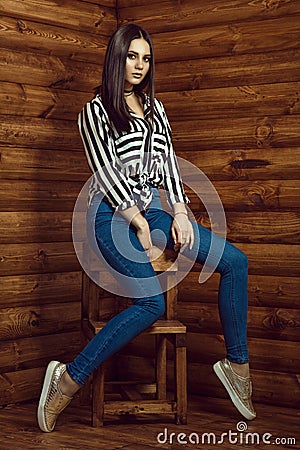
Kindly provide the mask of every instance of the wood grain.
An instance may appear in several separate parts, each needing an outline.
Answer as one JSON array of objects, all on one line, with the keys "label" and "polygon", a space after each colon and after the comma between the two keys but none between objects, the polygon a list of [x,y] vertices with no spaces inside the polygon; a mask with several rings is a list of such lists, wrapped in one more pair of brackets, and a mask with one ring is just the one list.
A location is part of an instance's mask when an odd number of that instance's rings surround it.
[{"label": "wood grain", "polygon": [[38,23],[44,23],[56,26],[57,25],[76,30],[80,29],[95,34],[110,36],[111,31],[116,24],[116,18],[113,10],[106,7],[101,6],[102,1],[95,5],[77,0],[65,0],[61,2],[46,0],[41,3],[39,0],[23,0],[21,3],[15,0],[6,0],[1,2],[1,11],[3,15],[32,20]]},{"label": "wood grain", "polygon": [[[186,188],[186,192],[190,201],[189,207],[197,213],[205,210],[203,202],[210,207],[213,213],[215,207],[217,212],[221,212],[222,204],[226,211],[238,211],[242,212],[257,211],[284,211],[298,209],[297,198],[299,198],[299,191],[300,185],[299,180],[274,180],[242,181],[238,180],[231,183],[224,181],[215,181],[213,185],[219,196],[221,203],[216,204],[215,195],[212,195],[212,185],[209,183],[206,184],[198,182],[200,186],[193,184],[194,193],[190,188]],[[186,182],[189,186],[188,176]]]},{"label": "wood grain", "polygon": [[53,149],[62,148],[66,150],[82,150],[82,144],[76,123],[69,121],[52,120],[40,118],[39,119],[15,116],[3,115],[0,118],[0,144],[9,145],[15,147],[24,147]]},{"label": "wood grain", "polygon": [[189,90],[160,94],[159,97],[163,102],[166,110],[171,121],[176,119],[178,115],[178,106],[180,103],[180,116],[183,122],[193,119],[213,119],[221,117],[231,118],[232,117],[244,117],[274,115],[291,115],[300,113],[299,98],[299,93],[300,83],[290,83],[284,83],[261,85],[252,85],[218,88],[213,89]]},{"label": "wood grain", "polygon": [[16,371],[14,370],[10,372],[2,373],[0,377],[0,404],[5,405],[19,402],[23,402],[36,397],[40,394],[41,387],[44,376],[45,370],[45,366],[36,368]]},{"label": "wood grain", "polygon": [[274,2],[261,2],[259,1],[246,3],[239,0],[214,0],[204,5],[200,2],[196,0],[189,0],[182,2],[177,2],[163,1],[158,3],[156,7],[145,9],[146,1],[122,1],[118,4],[119,10],[119,18],[120,24],[131,22],[137,23],[144,27],[152,33],[204,27],[230,22],[234,19],[234,21],[263,21],[267,19],[300,13],[299,3],[282,1]]},{"label": "wood grain", "polygon": [[290,50],[254,53],[250,55],[246,54],[240,54],[221,56],[214,58],[205,58],[199,55],[198,59],[184,59],[180,60],[180,64],[176,61],[169,61],[167,65],[163,61],[156,63],[156,84],[158,92],[169,91],[193,90],[198,89],[245,85],[252,84],[277,83],[293,81],[299,81],[300,65],[299,60],[300,52],[298,48]]},{"label": "wood grain", "polygon": [[[232,242],[265,243],[300,244],[300,216],[298,211],[278,212],[271,211],[257,212],[256,211],[249,213],[244,211],[243,213],[229,211],[226,216],[227,230],[227,239]],[[195,218],[199,224],[207,228],[211,227],[210,221],[208,215],[203,213],[195,214]]]},{"label": "wood grain", "polygon": [[69,302],[50,305],[32,305],[19,307],[3,308],[0,311],[1,324],[0,329],[0,340],[4,341],[7,340],[17,339],[21,337],[27,337],[58,333],[72,331],[80,329],[80,302],[74,303]]},{"label": "wood grain", "polygon": [[281,148],[279,152],[277,148],[259,148],[245,149],[241,148],[237,150],[232,149],[214,149],[197,151],[193,150],[189,151],[177,151],[177,156],[186,160],[196,166],[205,173],[211,181],[216,180],[249,180],[288,179],[299,180],[299,166],[297,162],[300,157],[300,146],[288,148]]},{"label": "wood grain", "polygon": [[81,61],[94,62],[103,62],[107,41],[106,37],[90,34],[79,29],[75,30],[34,22],[28,20],[11,18],[4,16],[0,16],[1,41],[1,45],[7,49],[33,52],[37,51],[42,54],[49,55],[61,56]]},{"label": "wood grain", "polygon": [[[148,4],[146,0],[119,0],[118,8],[120,9],[123,8],[127,8],[131,7],[144,5]],[[169,2],[169,0],[163,0],[159,2],[158,0],[153,0],[153,4],[159,3],[160,4],[165,1]]]},{"label": "wood grain", "polygon": [[249,257],[249,274],[271,275],[282,276],[299,277],[300,273],[300,247],[295,245],[281,244],[272,245],[266,244],[248,244],[240,243],[235,245]]},{"label": "wood grain", "polygon": [[[158,415],[153,417],[151,421],[142,417],[110,420],[107,425],[98,429],[91,429],[90,422],[90,406],[81,407],[76,397],[71,404],[61,415],[57,423],[56,432],[41,434],[36,422],[37,401],[16,405],[8,405],[1,411],[1,441],[6,450],[14,450],[16,440],[23,449],[43,448],[43,450],[61,449],[71,444],[72,450],[81,450],[87,441],[89,450],[150,450],[157,449],[162,450],[167,447],[177,450],[184,448],[193,449],[203,445],[208,446],[208,435],[203,433],[214,433],[217,441],[224,435],[223,447],[227,450],[233,450],[237,447],[236,443],[228,443],[228,430],[236,431],[236,424],[240,421],[240,417],[228,398],[216,398],[201,396],[189,396],[189,420],[187,425],[179,427]],[[262,447],[262,437],[266,430],[272,435],[271,442],[275,442],[275,437],[289,436],[294,438],[294,443],[284,444],[286,448],[296,450],[299,437],[298,422],[299,418],[295,409],[288,407],[280,407],[272,405],[255,403],[259,420],[248,422],[247,433],[254,433],[261,438],[260,443],[251,445],[256,450]],[[159,444],[157,438],[162,432],[161,443],[167,427],[166,443]],[[185,438],[188,440],[190,435],[192,443],[182,444]],[[199,445],[194,442],[197,435],[199,436]],[[241,435],[246,442],[246,431]],[[239,444],[244,447],[249,446],[249,439],[247,444]],[[204,439],[201,445],[202,434]]]},{"label": "wood grain", "polygon": [[253,54],[263,52],[268,52],[297,49],[300,36],[298,24],[297,16],[287,16],[282,18],[266,20],[262,22],[240,22],[228,23],[225,25],[216,25],[188,30],[172,31],[153,35],[153,41],[155,46],[156,58],[159,61],[177,61],[183,59],[192,59],[204,57],[217,57],[226,55],[247,54]]},{"label": "wood grain", "polygon": [[72,212],[61,212],[57,213],[53,212],[0,212],[0,243],[6,244],[34,242],[57,242],[72,241]]},{"label": "wood grain", "polygon": [[[292,342],[300,340],[300,335],[299,331],[300,325],[300,314],[298,309],[293,309],[257,307],[250,306],[248,310],[248,338],[262,338],[268,340],[274,340],[291,341],[289,354],[291,354],[295,344]],[[187,327],[188,331],[193,333],[222,334],[222,330],[219,318],[217,305],[194,302],[181,302],[178,306],[178,312],[179,316],[183,322]]]},{"label": "wood grain", "polygon": [[88,166],[87,161],[84,157],[83,152],[77,151],[52,150],[48,151],[47,149],[15,148],[7,147],[0,147],[0,173],[2,178],[7,180],[11,179],[24,180],[34,180],[38,181],[45,180],[74,181],[81,181],[83,183],[91,176],[91,172]]},{"label": "wood grain", "polygon": [[41,273],[30,275],[26,275],[6,276],[1,278],[0,303],[0,308],[6,308],[16,306],[42,305],[51,304],[73,302],[81,302],[82,276],[81,270],[76,272],[46,273]]},{"label": "wood grain", "polygon": [[4,374],[11,371],[21,371],[37,367],[46,366],[51,359],[58,359],[63,361],[76,356],[76,355],[82,348],[80,332],[76,331],[68,332],[68,327],[67,326],[65,331],[60,329],[60,333],[53,333],[48,335],[14,340],[4,341],[0,341],[0,346],[3,363],[1,365],[1,373]]},{"label": "wood grain", "polygon": [[72,242],[60,242],[59,244],[55,243],[46,243],[15,244],[8,245],[4,244],[0,244],[0,276],[40,273],[61,272],[77,271],[81,269],[76,257],[76,256]]},{"label": "wood grain", "polygon": [[[0,75],[1,79],[9,82],[47,87],[70,89],[74,91],[83,91],[89,92],[92,98],[93,89],[100,84],[101,76],[101,65],[78,61],[72,59],[49,55],[45,55],[34,52],[25,52],[14,50],[13,53],[10,49],[1,48],[0,55]],[[74,100],[77,94],[74,92]]]},{"label": "wood grain", "polygon": [[[116,0],[88,0],[88,3],[92,3],[96,5],[106,6],[112,8],[116,8]],[[87,1],[85,0],[78,0],[81,1]]]},{"label": "wood grain", "polygon": [[[15,211],[43,211],[47,212],[54,211],[63,211],[61,212],[73,211],[76,200],[83,186],[83,182],[73,182],[61,181],[57,183],[54,183],[50,181],[34,180],[36,181],[19,180],[17,188],[13,180],[5,180],[1,182],[0,197],[0,211],[12,212]],[[11,192],[9,204],[7,201],[7,192]]]},{"label": "wood grain", "polygon": [[84,105],[91,97],[90,93],[78,93],[74,96],[74,92],[67,90],[61,90],[45,88],[35,86],[13,83],[2,83],[4,89],[0,94],[0,114],[6,114],[8,110],[12,116],[24,116],[46,118],[51,118],[76,121],[80,110],[82,109]]},{"label": "wood grain", "polygon": [[211,148],[236,149],[255,148],[286,147],[299,146],[298,136],[300,131],[299,121],[297,116],[283,115],[285,116],[275,116],[232,118],[227,119],[223,117],[213,120],[192,120],[183,122],[175,121],[172,124],[175,147],[182,151],[195,149],[199,150]]}]

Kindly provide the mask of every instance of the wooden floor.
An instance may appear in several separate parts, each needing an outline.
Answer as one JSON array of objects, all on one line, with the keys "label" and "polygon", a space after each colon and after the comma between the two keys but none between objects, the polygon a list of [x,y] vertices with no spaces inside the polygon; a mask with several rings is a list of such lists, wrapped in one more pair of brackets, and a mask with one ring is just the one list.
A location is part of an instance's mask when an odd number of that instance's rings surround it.
[{"label": "wooden floor", "polygon": [[[117,450],[123,449],[130,450],[173,449],[212,449],[221,448],[227,450],[245,448],[257,449],[274,448],[280,449],[285,448],[300,449],[300,413],[294,409],[275,407],[260,404],[256,405],[258,417],[253,421],[248,423],[248,431],[239,431],[239,443],[234,443],[235,436],[228,437],[229,431],[233,433],[237,431],[237,425],[242,419],[232,406],[230,400],[193,397],[189,402],[189,420],[187,426],[177,426],[165,416],[151,416],[135,418],[117,419],[108,422],[105,427],[98,429],[91,428],[89,408],[79,406],[77,399],[60,415],[55,431],[49,434],[39,431],[36,422],[36,403],[31,403],[7,406],[0,411],[0,450],[42,450],[50,449]],[[217,442],[213,444],[212,435],[209,445],[207,436],[204,444],[201,444],[203,433],[215,433]],[[157,435],[166,429],[168,430],[168,438],[165,444],[165,433],[161,437],[161,443],[157,439]],[[273,447],[263,443],[262,438],[265,433],[269,433],[268,438]],[[275,438],[281,438],[285,439],[286,444],[275,444]],[[296,438],[296,444],[287,444],[287,438]],[[217,443],[221,438],[222,433],[227,433],[222,443]],[[248,437],[248,444],[246,444],[246,433],[258,433]],[[200,445],[195,443],[196,435],[200,437]],[[172,432],[176,434],[171,445],[170,441]],[[179,435],[179,443],[177,439],[179,433],[185,433],[187,437]],[[189,441],[190,437],[193,443],[185,444],[184,440]]]}]

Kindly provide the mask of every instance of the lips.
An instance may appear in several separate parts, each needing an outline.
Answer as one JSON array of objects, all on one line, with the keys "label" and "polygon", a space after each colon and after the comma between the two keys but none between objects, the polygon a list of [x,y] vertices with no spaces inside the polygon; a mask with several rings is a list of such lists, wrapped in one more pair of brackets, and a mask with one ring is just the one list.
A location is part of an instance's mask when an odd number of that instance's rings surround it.
[{"label": "lips", "polygon": [[142,74],[140,73],[134,73],[132,74],[134,78],[140,79],[142,76]]}]

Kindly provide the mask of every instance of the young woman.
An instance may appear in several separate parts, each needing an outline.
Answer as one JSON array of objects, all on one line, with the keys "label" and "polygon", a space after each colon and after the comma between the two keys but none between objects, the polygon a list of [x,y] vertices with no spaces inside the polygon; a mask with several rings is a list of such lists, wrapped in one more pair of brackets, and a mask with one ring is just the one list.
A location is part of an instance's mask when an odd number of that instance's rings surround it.
[{"label": "young woman", "polygon": [[[50,432],[54,429],[58,415],[68,404],[93,371],[109,357],[157,320],[164,313],[164,297],[149,259],[152,244],[160,245],[160,237],[164,235],[166,245],[203,264],[209,252],[211,237],[211,231],[189,220],[186,208],[188,200],[185,194],[172,144],[170,127],[162,103],[154,97],[154,58],[151,38],[145,30],[134,24],[127,24],[116,31],[111,38],[107,50],[103,69],[102,84],[94,98],[86,104],[79,116],[79,127],[89,164],[94,175],[89,197],[88,220],[94,231],[99,249],[104,258],[115,271],[133,280],[137,295],[132,295],[132,306],[114,317],[89,343],[72,363],[66,365],[57,361],[50,362],[47,369],[38,409],[38,424],[43,431]],[[218,304],[226,345],[226,357],[213,365],[214,370],[228,392],[235,406],[244,417],[250,420],[256,416],[251,400],[251,384],[246,336],[247,320],[247,295],[248,261],[246,255],[230,243],[223,241],[224,250],[216,271],[221,274]],[[173,210],[173,216],[162,210],[158,189],[164,187]],[[112,234],[113,224],[116,236],[129,235],[131,249],[121,248]],[[129,257],[132,248],[144,257],[144,261]],[[145,288],[144,281],[149,277],[151,289]],[[150,234],[152,230],[160,230],[158,234]]]}]

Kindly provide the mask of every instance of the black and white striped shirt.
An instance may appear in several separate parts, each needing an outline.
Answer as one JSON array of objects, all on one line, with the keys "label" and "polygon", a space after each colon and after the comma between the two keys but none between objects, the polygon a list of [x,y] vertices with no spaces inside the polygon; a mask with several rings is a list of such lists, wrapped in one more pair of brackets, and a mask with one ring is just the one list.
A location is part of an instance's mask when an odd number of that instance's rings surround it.
[{"label": "black and white striped shirt", "polygon": [[150,113],[149,102],[149,97],[145,95],[144,110],[144,119],[132,112],[134,120],[130,122],[130,131],[119,133],[111,123],[98,94],[92,100],[87,103],[79,115],[78,122],[80,132],[84,145],[89,165],[94,175],[91,182],[89,202],[96,193],[102,192],[108,199],[115,210],[124,210],[131,206],[138,204],[140,208],[145,209],[150,205],[152,195],[149,184],[155,187],[163,187],[167,194],[168,200],[171,205],[177,202],[189,203],[184,191],[175,154],[173,149],[171,131],[169,123],[162,103],[156,98],[154,104],[154,124],[152,128],[147,119]]}]

